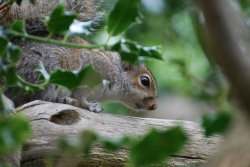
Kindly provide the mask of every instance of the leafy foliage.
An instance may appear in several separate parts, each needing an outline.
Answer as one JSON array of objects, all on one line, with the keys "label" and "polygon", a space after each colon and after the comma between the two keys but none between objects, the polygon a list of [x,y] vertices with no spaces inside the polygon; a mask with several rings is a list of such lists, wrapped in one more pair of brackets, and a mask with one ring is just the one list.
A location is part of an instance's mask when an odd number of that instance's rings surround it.
[{"label": "leafy foliage", "polygon": [[[16,115],[11,117],[9,112],[13,112],[11,109],[6,106],[5,105],[2,100],[2,90],[1,88],[0,109],[0,155],[13,150],[19,148],[22,144],[29,136],[31,132],[31,130],[28,123],[26,119],[20,116]],[[16,68],[15,64],[18,60],[20,54],[20,50],[14,45],[10,42],[8,40],[5,35],[1,35],[0,38],[0,71],[1,81],[5,76],[5,86],[12,86],[16,85],[19,81],[17,76],[16,73]]]},{"label": "leafy foliage", "polygon": [[2,55],[6,52],[8,44],[8,40],[6,40],[6,39],[1,37],[0,40],[0,45],[1,43],[0,48],[0,54]]},{"label": "leafy foliage", "polygon": [[202,123],[202,127],[204,128],[206,137],[207,136],[210,136],[216,134],[225,132],[229,127],[230,124],[232,120],[232,114],[229,112],[225,112],[225,111],[223,112],[219,112],[215,114],[208,114],[204,116],[203,115]]},{"label": "leafy foliage", "polygon": [[161,60],[163,60],[160,53],[159,48],[155,47],[146,47],[142,46],[137,43],[133,41],[122,39],[112,47],[112,50],[116,51],[120,53],[122,59],[131,63],[134,63],[139,60],[140,57],[144,57],[153,58]]},{"label": "leafy foliage", "polygon": [[76,14],[71,13],[64,10],[64,5],[62,4],[58,4],[60,5],[57,5],[51,15],[47,21],[48,31],[49,29],[50,33],[55,34],[63,33],[68,30],[70,26],[73,22],[73,20],[77,18]]},{"label": "leafy foliage", "polygon": [[[58,70],[52,72],[51,74],[48,82],[51,83],[63,86],[71,90],[82,84],[87,85],[88,85],[91,87],[93,87],[101,82],[101,78],[99,74],[100,73],[95,72],[95,70],[90,66],[87,67],[80,70],[72,73],[72,72],[59,69],[56,69]],[[91,83],[87,83],[89,78],[92,78]]]},{"label": "leafy foliage", "polygon": [[129,152],[129,163],[133,166],[148,166],[153,164],[162,162],[168,158],[172,155],[181,150],[182,146],[186,143],[187,139],[187,134],[179,127],[173,127],[166,130],[159,131],[161,130],[152,129],[146,134],[139,139],[128,136],[125,136],[119,139],[114,139],[106,138],[95,133],[90,131],[84,131],[80,137],[76,140],[61,138],[60,143],[61,149],[67,152],[75,152],[88,154],[93,144],[96,142],[100,143],[103,147],[111,151],[116,151],[124,147],[128,148]]},{"label": "leafy foliage", "polygon": [[[10,86],[17,86],[27,90],[42,89],[49,84],[56,84],[67,88],[71,90],[82,84],[90,85],[88,82],[89,78],[93,78],[93,76],[98,76],[94,79],[95,83],[92,82],[90,87],[100,82],[100,78],[91,66],[77,71],[68,71],[61,69],[57,69],[49,74],[45,69],[45,67],[41,64],[37,71],[39,71],[42,75],[43,82],[39,84],[32,84],[27,82],[17,75],[16,70],[16,64],[20,55],[20,49],[9,41],[12,36],[22,37],[24,39],[37,40],[35,41],[44,42],[71,47],[84,48],[84,46],[79,46],[76,44],[68,43],[64,41],[57,41],[49,38],[56,34],[71,35],[67,33],[74,19],[76,19],[77,15],[66,11],[63,4],[59,4],[55,8],[50,17],[47,18],[46,23],[48,29],[50,33],[48,38],[33,36],[25,32],[25,21],[17,21],[12,24],[9,29],[1,28],[0,31],[0,56],[1,54],[0,72],[1,76],[4,80],[4,89]],[[3,154],[10,150],[14,149],[21,145],[29,135],[30,131],[30,128],[27,121],[21,117],[17,116],[8,117],[4,114],[0,121],[1,126],[0,129],[0,154]],[[125,145],[132,148],[141,142],[127,137],[125,137],[120,140],[113,140],[104,138],[90,131],[84,131],[78,140],[74,142],[65,140],[61,140],[59,144],[63,150],[80,151],[86,154],[90,152],[92,144],[96,141],[102,142],[104,147],[109,150],[116,150]],[[131,1],[119,0],[110,15],[108,21],[108,32],[111,37],[122,33],[133,23],[134,23],[138,15],[138,10],[139,0]],[[149,57],[158,59],[162,59],[159,52],[158,48],[154,47],[145,47],[140,45],[135,42],[128,40],[124,40],[118,44],[118,42],[115,47],[110,47],[118,50],[129,55],[133,55],[133,62],[137,61],[139,57]],[[23,0],[16,0],[15,2],[20,5]],[[130,49],[127,51],[123,50],[126,46]],[[2,110],[4,104],[0,102]],[[99,47],[106,47],[104,44]],[[92,48],[90,47],[86,46],[86,48]]]},{"label": "leafy foliage", "polygon": [[109,16],[107,26],[108,24],[108,34],[109,32],[110,36],[114,36],[119,34],[125,31],[129,26],[131,24],[135,22],[136,18],[138,15],[138,6],[140,1],[138,0],[119,0],[116,4],[114,8],[111,12]]},{"label": "leafy foliage", "polygon": [[160,131],[155,129],[153,129],[138,142],[134,143],[131,148],[130,159],[132,163],[136,166],[148,166],[152,164],[157,163],[164,161],[167,157],[169,157],[178,151],[183,147],[187,140],[187,136],[183,130],[179,127],[174,127],[172,128],[164,131]]},{"label": "leafy foliage", "polygon": [[15,31],[22,33],[26,34],[24,33],[26,33],[25,29],[25,25],[24,21],[20,20],[15,22],[14,22],[11,27],[12,30]]},{"label": "leafy foliage", "polygon": [[[68,47],[94,49],[98,48],[102,49],[104,48],[119,52],[124,60],[134,63],[142,58],[151,58],[163,60],[158,47],[151,47],[148,45],[158,45],[164,43],[165,54],[163,55],[167,62],[151,63],[151,65],[156,67],[157,79],[160,78],[160,88],[172,91],[178,91],[214,103],[218,109],[223,108],[226,97],[225,88],[221,88],[222,82],[217,81],[218,75],[209,75],[216,73],[205,59],[201,48],[193,47],[198,45],[192,23],[192,19],[187,11],[184,0],[167,0],[163,2],[167,7],[163,17],[147,17],[142,25],[137,25],[133,27],[134,34],[127,31],[130,26],[135,23],[139,15],[139,6],[140,0],[118,0],[108,18],[107,26],[108,40],[113,36],[121,35],[119,36],[127,35],[118,42],[111,46],[107,46],[107,43],[96,46],[89,45],[85,46],[67,42],[67,40],[62,41],[30,35],[26,33],[24,21],[17,21],[8,29],[0,27],[0,74],[5,83],[2,88],[1,91],[10,86],[18,86],[26,89],[43,88],[48,84],[54,84],[66,87],[71,90],[81,84],[88,84],[85,79],[90,77],[88,75],[96,75],[94,70],[90,67],[74,72],[58,69],[49,74],[42,65],[38,70],[42,74],[44,81],[42,84],[31,84],[26,82],[16,74],[16,64],[20,54],[20,50],[9,41],[9,36],[14,36]],[[179,127],[175,127],[168,130],[160,131],[153,129],[139,140],[132,137],[125,136],[120,139],[109,139],[98,135],[91,131],[85,131],[78,139],[68,140],[61,140],[59,144],[62,149],[74,152],[81,152],[87,154],[90,152],[91,147],[96,141],[101,143],[107,149],[114,152],[122,147],[128,147],[130,151],[130,164],[137,166],[145,166],[160,162],[166,159],[173,154],[180,150],[187,140],[187,136],[183,130]],[[30,130],[26,120],[18,117],[7,117],[0,115],[0,153],[4,153],[17,147],[27,138]],[[68,35],[68,30],[73,21],[78,15],[65,11],[63,4],[59,4],[48,18],[46,23],[50,33],[49,38],[56,34],[64,35],[66,40]],[[208,115],[203,118],[203,125],[207,136],[224,131],[231,120],[230,114],[222,112],[215,115]],[[249,3],[245,0],[239,0],[242,6]],[[22,0],[9,1],[14,2],[20,5]],[[130,39],[142,41],[143,45]],[[159,28],[159,24],[164,26]],[[97,78],[96,82],[101,82]],[[153,41],[158,41],[156,44]]]},{"label": "leafy foliage", "polygon": [[18,60],[20,52],[20,51],[17,47],[13,45],[6,39],[2,37],[0,37],[0,55],[2,58],[0,61],[1,66],[0,68],[0,72],[1,76],[5,76],[5,80],[7,85],[12,86],[17,84],[18,80],[17,76],[16,75],[16,68],[14,63]]},{"label": "leafy foliage", "polygon": [[22,143],[29,137],[31,133],[31,129],[27,121],[24,117],[17,115],[12,117],[1,115],[0,116],[0,155],[1,155],[11,150],[13,150],[21,146]]}]

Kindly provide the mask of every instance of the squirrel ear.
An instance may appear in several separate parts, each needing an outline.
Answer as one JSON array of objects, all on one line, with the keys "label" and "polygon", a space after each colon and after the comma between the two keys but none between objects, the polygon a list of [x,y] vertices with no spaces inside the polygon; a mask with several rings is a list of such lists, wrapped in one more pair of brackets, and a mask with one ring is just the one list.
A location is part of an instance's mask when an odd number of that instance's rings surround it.
[{"label": "squirrel ear", "polygon": [[122,62],[122,69],[125,71],[131,71],[133,69],[132,65],[127,62]]}]

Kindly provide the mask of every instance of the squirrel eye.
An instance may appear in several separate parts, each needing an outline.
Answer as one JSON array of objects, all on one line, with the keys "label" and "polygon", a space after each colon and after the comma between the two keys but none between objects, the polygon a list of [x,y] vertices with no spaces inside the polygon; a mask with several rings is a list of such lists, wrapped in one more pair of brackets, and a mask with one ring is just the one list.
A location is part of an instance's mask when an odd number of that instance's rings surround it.
[{"label": "squirrel eye", "polygon": [[142,84],[143,85],[147,87],[150,85],[150,79],[146,76],[140,76],[140,80]]}]

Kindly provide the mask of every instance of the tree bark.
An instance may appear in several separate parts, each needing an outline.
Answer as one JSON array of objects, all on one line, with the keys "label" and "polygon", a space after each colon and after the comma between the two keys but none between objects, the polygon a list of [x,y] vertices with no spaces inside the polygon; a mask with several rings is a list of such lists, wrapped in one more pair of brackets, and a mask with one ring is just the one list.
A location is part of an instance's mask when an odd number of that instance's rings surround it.
[{"label": "tree bark", "polygon": [[208,41],[213,52],[210,56],[215,60],[231,83],[234,91],[240,103],[240,107],[245,109],[237,109],[243,112],[236,113],[240,115],[235,121],[232,131],[226,137],[225,143],[215,157],[211,166],[218,167],[250,167],[250,144],[249,140],[250,136],[250,105],[249,101],[250,97],[250,77],[249,73],[250,69],[249,46],[249,31],[247,26],[243,20],[242,14],[236,2],[229,0],[197,0],[197,1],[204,16],[208,33]]},{"label": "tree bark", "polygon": [[213,53],[210,55],[216,62],[220,67],[232,85],[234,92],[242,105],[246,110],[250,115],[250,105],[249,101],[250,97],[250,75],[247,74],[250,70],[249,45],[249,32],[245,23],[243,20],[243,17],[236,3],[231,0],[197,0],[198,3],[203,13],[205,20],[208,33],[208,38],[207,40],[211,46],[209,46]]},{"label": "tree bark", "polygon": [[122,137],[124,135],[137,136],[139,137],[152,127],[163,129],[177,125],[181,125],[188,134],[189,136],[189,141],[184,150],[174,156],[167,162],[162,165],[165,166],[175,167],[196,166],[203,166],[216,151],[221,140],[220,136],[207,138],[203,136],[203,131],[198,124],[187,121],[180,121],[156,119],[143,118],[124,116],[120,116],[103,113],[103,114],[94,113],[68,105],[41,101],[33,101],[18,108],[18,111],[25,115],[29,118],[33,131],[33,135],[24,146],[22,152],[22,167],[35,166],[44,166],[49,162],[53,164],[53,166],[94,166],[125,166],[126,162],[128,159],[128,150],[124,148],[116,152],[108,152],[103,149],[97,143],[92,150],[90,156],[78,155],[74,155],[75,160],[73,161],[65,158],[62,153],[58,152],[57,147],[57,140],[63,135],[71,138],[76,137],[84,130],[90,129],[105,137],[116,138]]}]

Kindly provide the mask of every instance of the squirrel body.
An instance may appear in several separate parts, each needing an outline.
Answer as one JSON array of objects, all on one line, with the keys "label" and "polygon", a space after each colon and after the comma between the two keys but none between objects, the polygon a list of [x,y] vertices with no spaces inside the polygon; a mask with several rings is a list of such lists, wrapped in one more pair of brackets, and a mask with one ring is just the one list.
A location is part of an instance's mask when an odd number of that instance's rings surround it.
[{"label": "squirrel body", "polygon": [[[54,85],[48,85],[44,91],[37,91],[34,95],[18,93],[16,89],[12,88],[6,91],[5,94],[14,101],[15,105],[18,106],[33,100],[38,99],[48,101],[71,104],[97,112],[102,110],[96,101],[100,102],[107,101],[118,101],[123,103],[129,107],[136,110],[152,110],[156,109],[156,96],[157,92],[156,88],[156,84],[152,74],[144,65],[137,65],[133,66],[121,61],[120,57],[117,53],[105,51],[91,51],[84,49],[79,49],[67,48],[28,40],[24,41],[19,41],[15,42],[21,49],[21,56],[17,64],[17,73],[26,80],[32,83],[36,83],[40,77],[40,73],[35,70],[41,61],[44,64],[45,68],[49,73],[58,68],[74,71],[72,70],[79,70],[90,64],[101,76],[105,82],[97,86],[92,90],[84,86],[79,87],[71,92],[69,90],[62,88],[58,88]],[[71,40],[83,44],[88,42],[78,37],[73,37]]]},{"label": "squirrel body", "polygon": [[[34,100],[43,100],[47,101],[71,104],[80,107],[96,112],[101,112],[102,110],[97,101],[101,102],[106,101],[118,101],[123,103],[129,107],[136,110],[153,110],[157,108],[156,97],[157,93],[155,81],[150,71],[143,65],[131,66],[126,63],[122,62],[119,55],[113,52],[95,51],[91,51],[84,49],[77,49],[61,47],[27,40],[16,39],[12,42],[21,48],[21,55],[17,65],[17,73],[24,79],[32,83],[37,83],[41,74],[35,70],[42,61],[47,71],[51,72],[57,68],[69,70],[79,70],[89,64],[93,66],[96,71],[100,73],[105,82],[97,86],[92,90],[84,86],[79,87],[72,91],[70,91],[65,88],[59,88],[54,85],[50,84],[42,91],[38,91],[33,94],[24,93],[18,88],[10,88],[5,91],[2,98],[5,105],[14,112],[14,106],[18,106]],[[0,1],[0,26],[5,26],[9,25],[14,21],[20,19],[25,20],[25,26],[26,30],[29,34],[40,35],[47,35],[47,29],[44,23],[44,18],[49,15],[54,8],[61,0],[43,0],[37,1],[35,5],[29,4],[28,0],[23,0],[22,5],[18,6],[15,4],[10,5]],[[65,7],[67,11],[74,11],[79,13],[78,20],[84,22],[91,21],[92,30],[99,25],[104,13],[98,8],[102,0],[64,0]],[[0,162],[6,162],[16,167],[20,166],[21,149],[19,149],[0,157]],[[76,43],[85,44],[88,42],[78,37],[70,39]]]},{"label": "squirrel body", "polygon": [[[21,56],[17,64],[17,73],[26,80],[32,83],[37,83],[41,74],[35,70],[41,61],[44,64],[45,68],[49,73],[58,68],[69,70],[79,70],[87,65],[91,65],[101,76],[104,82],[92,90],[84,86],[79,87],[72,91],[62,88],[57,88],[57,86],[51,84],[46,87],[44,91],[39,91],[32,95],[31,94],[17,93],[19,88],[11,88],[4,92],[10,99],[14,101],[15,105],[18,106],[36,99],[55,102],[71,104],[97,112],[102,110],[96,101],[118,101],[123,103],[129,107],[136,110],[152,110],[156,109],[156,94],[157,96],[156,84],[152,74],[144,65],[139,65],[133,66],[121,61],[120,57],[117,53],[102,51],[91,51],[84,49],[76,49],[57,46],[33,41],[16,39],[12,42],[21,48]],[[0,10],[0,14],[4,12],[5,14],[3,18],[0,18],[0,25],[7,25],[17,19],[23,19],[26,23],[26,29],[28,33],[38,35],[43,35],[47,33],[46,26],[44,26],[44,17],[50,15],[51,11],[61,0],[50,0],[37,1],[34,6],[29,4],[28,0],[23,0],[21,7],[14,4],[9,7],[4,11]],[[85,22],[91,21],[94,27],[103,15],[102,11],[98,9],[102,0],[65,0],[64,4],[67,11],[74,11],[80,14],[77,20]],[[88,42],[79,37],[70,37],[70,42],[81,44],[87,44]]]}]

